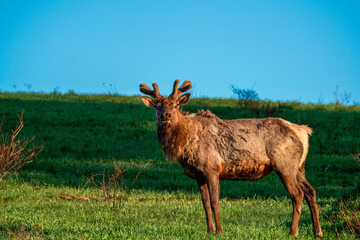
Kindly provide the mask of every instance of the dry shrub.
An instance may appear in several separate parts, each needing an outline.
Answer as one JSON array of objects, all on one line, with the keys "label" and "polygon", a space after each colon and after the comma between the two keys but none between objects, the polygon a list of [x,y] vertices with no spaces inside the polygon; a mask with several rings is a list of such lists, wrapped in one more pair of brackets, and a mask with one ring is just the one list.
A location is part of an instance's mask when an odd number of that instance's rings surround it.
[{"label": "dry shrub", "polygon": [[350,154],[353,158],[356,162],[357,160],[357,162],[359,165],[360,167],[360,153],[356,153],[358,154]]},{"label": "dry shrub", "polygon": [[[360,239],[360,202],[353,199],[355,193],[356,199],[360,190],[360,184],[357,184],[358,188],[352,194],[348,200],[342,199],[342,198],[338,201],[336,206],[333,211],[331,217],[325,214],[319,206],[320,210],[327,219],[334,225],[334,229],[338,239],[340,240],[339,229],[343,229],[353,237],[356,239]],[[355,154],[350,154],[356,162],[360,165],[360,153]]]},{"label": "dry shrub", "polygon": [[343,220],[345,223],[345,227],[346,231],[356,238],[360,239],[360,205],[355,203],[351,203],[341,199],[339,203],[339,210],[338,214],[339,218]]},{"label": "dry shrub", "polygon": [[338,240],[340,240],[339,229],[343,229],[349,233],[353,237],[360,240],[360,204],[353,201],[347,201],[343,199],[339,199],[341,200],[337,202],[337,207],[333,211],[330,217],[323,211],[319,205],[318,206],[323,215],[334,225],[334,229]]},{"label": "dry shrub", "polygon": [[[130,184],[126,184],[124,175],[127,169],[119,167],[115,162],[114,171],[112,174],[109,170],[106,174],[104,170],[102,175],[93,173],[90,177],[88,176],[84,176],[87,180],[83,188],[88,184],[89,184],[95,188],[98,196],[97,199],[101,202],[106,201],[111,210],[120,209],[123,205],[126,200],[128,200],[129,195],[132,188],[141,174],[149,164],[151,161],[150,159],[145,166],[138,172],[136,176]],[[98,176],[101,176],[100,180]]]},{"label": "dry shrub", "polygon": [[27,163],[31,162],[31,160],[37,156],[42,150],[44,146],[37,146],[33,144],[34,137],[30,138],[26,137],[22,138],[19,138],[19,134],[24,126],[23,119],[23,111],[19,117],[19,122],[15,129],[11,129],[12,133],[10,136],[7,134],[3,134],[2,130],[1,130],[3,122],[1,122],[0,127],[1,140],[0,151],[0,183],[6,175],[23,167]]}]

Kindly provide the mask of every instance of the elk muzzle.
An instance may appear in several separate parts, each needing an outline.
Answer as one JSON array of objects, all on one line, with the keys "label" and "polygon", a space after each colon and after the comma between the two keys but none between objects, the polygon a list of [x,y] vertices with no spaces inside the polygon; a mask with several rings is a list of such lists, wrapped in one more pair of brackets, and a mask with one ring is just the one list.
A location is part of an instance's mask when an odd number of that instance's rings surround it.
[{"label": "elk muzzle", "polygon": [[165,127],[169,126],[171,121],[169,120],[163,120],[162,122],[161,120],[161,125]]},{"label": "elk muzzle", "polygon": [[160,122],[159,122],[161,126],[166,127],[170,126],[171,120],[171,115],[168,113],[164,113],[166,114],[161,115],[160,120]]}]

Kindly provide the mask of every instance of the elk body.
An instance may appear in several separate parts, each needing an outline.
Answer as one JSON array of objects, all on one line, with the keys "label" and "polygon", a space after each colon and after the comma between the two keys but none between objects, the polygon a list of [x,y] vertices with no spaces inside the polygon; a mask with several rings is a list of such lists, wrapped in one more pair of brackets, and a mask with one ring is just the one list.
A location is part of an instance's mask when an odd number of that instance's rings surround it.
[{"label": "elk body", "polygon": [[315,191],[306,180],[304,167],[308,148],[308,136],[312,130],[306,126],[294,124],[279,118],[250,119],[223,120],[208,111],[200,111],[198,115],[192,114],[188,115],[181,112],[178,108],[190,99],[190,93],[182,94],[192,88],[191,82],[187,80],[178,88],[179,80],[175,80],[172,94],[166,98],[160,95],[157,83],[153,84],[153,90],[145,84],[140,84],[140,91],[152,97],[142,96],[141,98],[145,105],[156,109],[157,132],[159,141],[164,154],[171,159],[177,159],[186,175],[196,180],[201,192],[202,200],[206,215],[208,232],[215,232],[211,211],[213,212],[217,231],[222,232],[219,214],[219,205],[220,185],[219,180],[225,179],[250,181],[260,179],[275,170],[291,197],[293,205],[293,214],[290,234],[297,237],[302,202],[304,198],[309,206],[312,217],[314,231],[317,237],[322,237],[317,208]]}]

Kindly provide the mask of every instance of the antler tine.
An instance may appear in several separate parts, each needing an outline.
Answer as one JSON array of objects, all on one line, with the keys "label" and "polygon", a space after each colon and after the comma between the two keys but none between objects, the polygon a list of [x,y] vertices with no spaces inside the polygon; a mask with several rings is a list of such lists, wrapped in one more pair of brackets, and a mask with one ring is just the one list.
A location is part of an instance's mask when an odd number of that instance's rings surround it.
[{"label": "antler tine", "polygon": [[174,83],[173,90],[172,94],[169,96],[172,96],[175,95],[173,96],[177,95],[177,89],[179,84],[179,80],[177,78]]},{"label": "antler tine", "polygon": [[184,82],[178,89],[179,81],[178,79],[176,80],[175,81],[173,89],[173,93],[169,96],[171,96],[176,99],[183,93],[191,89],[192,87],[191,82],[188,80],[184,81]]},{"label": "antler tine", "polygon": [[[140,88],[146,89],[152,91],[152,89],[144,83],[142,83],[140,84]],[[141,90],[141,89],[140,90]]]},{"label": "antler tine", "polygon": [[147,95],[154,96],[154,91],[144,83],[141,83],[140,86],[140,91],[145,94]]},{"label": "antler tine", "polygon": [[152,85],[154,89],[155,98],[158,99],[161,97],[160,93],[159,92],[159,88],[157,84],[155,83],[152,84]]},{"label": "antler tine", "polygon": [[190,90],[192,87],[192,85],[190,81],[189,80],[185,80],[183,84],[180,86],[178,90],[182,92],[183,93]]},{"label": "antler tine", "polygon": [[154,98],[155,100],[161,98],[162,96],[160,95],[158,85],[155,83],[153,83],[153,86],[154,90],[153,90],[148,86],[144,83],[141,83],[140,86],[140,90],[141,92]]}]

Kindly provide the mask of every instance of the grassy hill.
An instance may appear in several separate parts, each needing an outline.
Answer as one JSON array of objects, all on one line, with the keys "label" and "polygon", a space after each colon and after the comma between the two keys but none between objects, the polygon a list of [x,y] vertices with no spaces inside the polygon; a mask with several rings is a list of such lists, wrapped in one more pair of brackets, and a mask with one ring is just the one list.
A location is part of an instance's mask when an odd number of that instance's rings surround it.
[{"label": "grassy hill", "polygon": [[[292,216],[292,203],[279,178],[274,174],[255,182],[221,181],[220,215],[225,234],[210,236],[206,233],[206,223],[200,196],[196,183],[185,176],[177,163],[168,163],[163,156],[156,138],[155,112],[141,103],[139,96],[99,95],[16,93],[0,93],[0,116],[4,116],[2,131],[7,134],[17,123],[19,114],[24,110],[24,128],[21,136],[35,136],[35,143],[44,145],[44,149],[35,161],[28,164],[14,175],[10,175],[0,183],[0,238],[5,239],[15,235],[30,235],[36,238],[55,239],[201,239],[209,237],[223,239],[287,239]],[[306,166],[307,179],[317,191],[317,199],[322,210],[330,216],[338,210],[338,202],[341,197],[359,205],[360,167],[351,155],[360,152],[360,106],[324,105],[290,102],[284,104],[284,109],[279,116],[292,122],[310,126],[314,132],[310,140],[310,149]],[[95,186],[89,183],[89,176],[95,173],[101,182],[101,174],[113,173],[114,163],[126,169],[123,178],[128,186],[151,158],[150,164],[141,174],[132,188],[126,202],[115,211],[110,208],[107,201],[99,199]],[[208,109],[223,119],[245,118],[256,117],[251,111],[238,109],[236,99],[216,99],[194,98],[183,109],[192,113],[200,109]],[[299,228],[299,239],[313,239],[311,219],[309,209],[304,201]],[[333,223],[321,214],[320,219],[326,239],[336,239]],[[340,219],[337,224],[341,239],[353,239]]]}]

